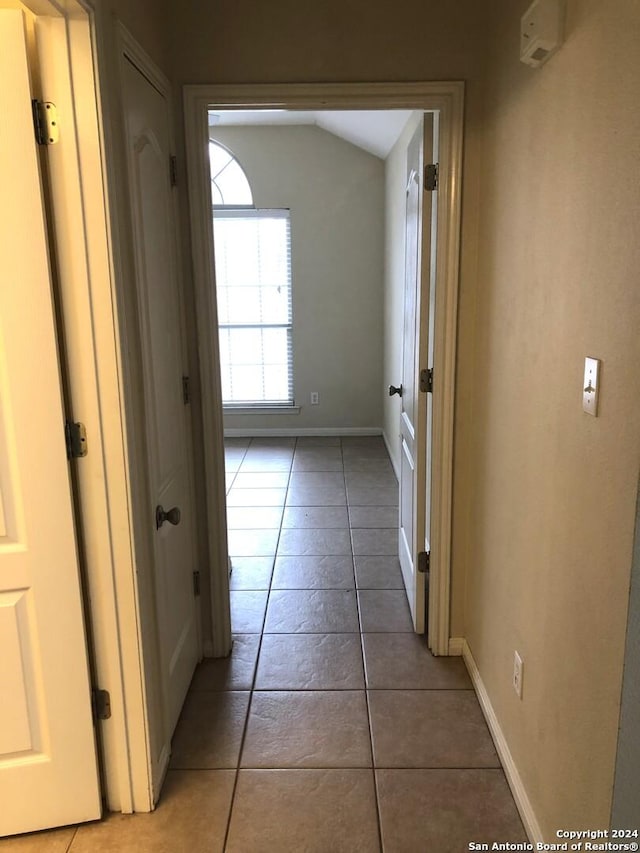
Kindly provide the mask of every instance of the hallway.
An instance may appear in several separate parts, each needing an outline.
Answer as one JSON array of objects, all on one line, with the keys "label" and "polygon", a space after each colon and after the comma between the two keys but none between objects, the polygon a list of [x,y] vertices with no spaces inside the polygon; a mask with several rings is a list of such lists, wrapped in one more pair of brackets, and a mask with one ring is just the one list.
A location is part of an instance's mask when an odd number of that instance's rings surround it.
[{"label": "hallway", "polygon": [[462,659],[433,659],[419,636],[414,636],[397,558],[397,482],[381,437],[315,438],[226,440],[229,545],[232,558],[231,593],[235,660],[229,665],[206,661],[198,671],[174,740],[173,769],[238,767],[225,849],[228,853],[370,851],[407,851],[463,851],[471,840],[525,841],[521,824]]},{"label": "hallway", "polygon": [[174,738],[171,764],[159,806],[153,814],[109,815],[105,821],[0,842],[0,853],[58,853],[298,853],[463,853],[471,841],[526,841],[526,837],[462,658],[433,658],[412,628],[397,557],[397,482],[381,437],[264,439],[228,439],[226,444],[229,544],[232,561],[231,589],[234,650],[228,660],[206,660],[198,667]]}]

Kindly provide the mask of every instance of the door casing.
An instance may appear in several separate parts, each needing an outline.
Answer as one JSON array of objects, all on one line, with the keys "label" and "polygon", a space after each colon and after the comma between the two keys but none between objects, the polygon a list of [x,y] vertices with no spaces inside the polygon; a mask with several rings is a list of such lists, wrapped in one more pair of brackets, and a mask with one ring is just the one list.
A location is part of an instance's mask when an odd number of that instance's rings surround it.
[{"label": "door casing", "polygon": [[431,503],[431,553],[428,644],[434,654],[449,655],[455,366],[459,272],[464,82],[419,83],[232,85],[193,85],[184,87],[184,98],[192,248],[202,390],[203,429],[206,436],[205,471],[208,505],[220,509],[212,514],[210,530],[211,606],[214,629],[213,654],[226,655],[231,643],[228,616],[228,573],[224,505],[223,425],[217,335],[217,312],[215,294],[214,257],[207,149],[209,109],[363,110],[408,109],[439,114],[439,183],[434,345],[433,448]]},{"label": "door casing", "polygon": [[117,221],[110,121],[103,121],[109,110],[107,81],[112,75],[112,20],[104,13],[103,5],[89,0],[23,0],[36,19],[38,56],[42,69],[42,98],[57,104],[66,145],[52,146],[47,156],[59,286],[60,322],[63,327],[67,406],[72,418],[86,424],[89,454],[74,465],[74,480],[87,608],[93,683],[110,693],[112,716],[99,725],[104,802],[109,810],[128,812],[149,810],[154,807],[150,779],[143,645],[140,627],[140,604],[135,574],[141,557],[134,541],[132,471],[125,399],[131,400],[131,384],[123,364],[127,356],[126,331],[117,312],[118,260],[122,252],[116,240]]},{"label": "door casing", "polygon": [[429,347],[430,328],[433,320],[429,297],[432,268],[436,263],[435,253],[431,253],[432,235],[437,227],[437,215],[434,194],[426,190],[424,182],[425,164],[436,162],[437,122],[434,113],[423,113],[407,146],[404,275],[404,318],[399,428],[400,440],[398,481],[400,486],[399,509],[399,560],[415,631],[425,634],[427,579],[419,569],[419,553],[423,550],[429,552],[429,520],[426,507],[430,505],[430,477],[427,472],[431,457],[430,394],[420,390],[420,371],[431,366]]},{"label": "door casing", "polygon": [[[191,573],[196,567],[196,526],[194,522],[195,503],[192,492],[193,473],[190,407],[176,400],[179,382],[169,388],[166,383],[181,377],[162,374],[160,383],[154,375],[150,307],[161,291],[161,282],[147,279],[145,273],[145,234],[136,186],[139,180],[130,148],[132,128],[127,129],[127,186],[132,234],[136,244],[135,290],[125,309],[131,324],[135,324],[134,338],[139,349],[137,367],[141,372],[144,400],[139,401],[143,421],[136,426],[144,431],[139,437],[144,443],[146,457],[136,460],[139,475],[148,489],[146,511],[140,516],[139,535],[148,540],[154,568],[143,580],[145,617],[143,627],[145,647],[153,657],[153,669],[145,672],[151,753],[152,780],[154,800],[158,799],[168,764],[175,720],[181,708],[187,673],[182,666],[180,693],[170,690],[168,677],[172,655],[165,651],[165,627],[170,620],[167,613],[163,619],[162,604],[168,584],[176,581],[174,611],[184,614],[187,601],[194,620],[188,633],[189,661],[195,651],[198,661],[203,655],[198,599],[194,596]],[[168,477],[173,490],[181,480],[182,486],[178,493],[183,518],[174,534],[170,525],[159,533],[150,510],[158,500],[156,489],[159,475],[158,437],[164,426],[157,421],[157,396],[160,391],[173,401],[167,411],[177,418],[176,432],[181,438],[174,451],[183,464],[172,468],[172,475],[182,472],[177,478]],[[162,141],[170,147],[165,164],[167,187],[169,182],[169,152],[175,151],[170,83],[141,49],[124,27],[120,24],[118,43],[120,62],[120,92],[127,93],[133,84],[126,74],[135,68],[135,80],[144,85],[146,93],[155,92],[161,96],[167,132]],[[167,253],[169,274],[166,280],[171,290],[176,351],[170,365],[164,367],[181,375],[186,368],[184,308],[180,278],[179,233],[175,191],[170,188],[165,217],[161,220],[168,228]],[[187,570],[171,572],[163,562],[162,540],[166,543],[167,534],[178,536]],[[123,109],[137,115],[137,107],[132,109],[128,94],[123,94]]]}]

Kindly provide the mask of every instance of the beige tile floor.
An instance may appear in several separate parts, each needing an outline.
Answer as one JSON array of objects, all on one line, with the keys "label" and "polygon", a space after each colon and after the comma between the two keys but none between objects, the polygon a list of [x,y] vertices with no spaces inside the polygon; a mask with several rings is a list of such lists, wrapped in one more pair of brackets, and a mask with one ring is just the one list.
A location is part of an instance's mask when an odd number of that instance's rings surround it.
[{"label": "beige tile floor", "polygon": [[397,559],[397,483],[381,438],[332,438],[267,439],[229,439],[226,446],[229,538],[232,558],[231,595],[234,648],[229,660],[205,661],[197,669],[174,737],[171,765],[158,808],[152,815],[110,815],[103,822],[0,841],[0,853],[134,853],[377,853],[463,853],[471,841],[526,841],[526,837],[462,659],[431,657],[422,638],[414,635]]}]

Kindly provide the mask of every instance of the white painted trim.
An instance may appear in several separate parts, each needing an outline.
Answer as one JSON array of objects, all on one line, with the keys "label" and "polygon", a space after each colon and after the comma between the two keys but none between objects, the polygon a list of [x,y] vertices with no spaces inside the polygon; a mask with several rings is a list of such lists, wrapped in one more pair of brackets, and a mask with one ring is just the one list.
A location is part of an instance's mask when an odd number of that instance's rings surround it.
[{"label": "white painted trim", "polygon": [[[90,452],[77,466],[77,490],[85,559],[85,573],[95,680],[111,694],[112,718],[100,727],[106,802],[109,809],[131,812],[139,805],[149,808],[144,696],[141,680],[142,664],[138,632],[138,611],[134,585],[135,559],[130,521],[130,499],[124,401],[117,320],[114,297],[114,275],[105,162],[103,116],[105,36],[107,28],[99,5],[92,0],[70,0],[63,5],[38,0],[34,13],[43,15],[39,48],[48,54],[45,77],[55,90],[50,99],[74,104],[64,111],[74,126],[65,138],[74,152],[52,151],[60,162],[52,163],[53,195],[63,198],[55,212],[57,235],[64,245],[61,310],[66,332],[70,402],[74,415],[88,426]],[[66,37],[57,23],[64,21]]]},{"label": "white painted trim", "polygon": [[449,643],[449,656],[462,656],[465,642],[464,638],[457,637],[455,638],[450,638]]},{"label": "white painted trim", "polygon": [[321,428],[266,428],[260,429],[238,428],[225,428],[224,433],[225,437],[259,437],[266,436],[279,437],[312,436],[377,436],[382,434],[382,430],[377,427],[350,428],[346,427],[323,427]]},{"label": "white painted trim", "polygon": [[439,166],[435,325],[434,334],[434,371],[432,419],[431,524],[431,547],[428,627],[428,646],[436,654],[447,655],[450,633],[451,554],[453,487],[454,412],[461,212],[463,123],[464,93],[462,87],[440,102],[438,156]]},{"label": "white painted trim", "polygon": [[[155,576],[155,550],[151,529],[147,522],[149,501],[149,464],[146,417],[144,408],[145,382],[141,350],[141,339],[136,282],[134,228],[130,228],[129,165],[124,145],[125,135],[125,116],[122,95],[124,89],[123,62],[127,60],[142,73],[165,98],[169,98],[170,86],[169,82],[138,44],[121,22],[115,21],[115,29],[118,126],[120,153],[120,190],[122,202],[119,214],[126,225],[126,251],[130,252],[127,270],[129,284],[126,296],[121,297],[121,314],[128,330],[125,340],[129,354],[127,355],[131,392],[135,386],[140,394],[132,411],[131,421],[139,447],[144,447],[144,452],[138,452],[131,458],[132,478],[137,484],[140,496],[145,496],[132,506],[138,552],[144,554],[137,571],[138,602],[141,616],[139,629],[144,658],[144,678],[146,703],[147,763],[152,803],[157,800],[168,765],[170,753],[170,740],[166,737],[168,699],[161,669],[160,629],[157,618]],[[154,747],[159,741],[161,746],[156,760]]]},{"label": "white painted trim", "polygon": [[[436,325],[434,350],[433,445],[435,449],[432,476],[431,558],[428,643],[435,655],[449,654],[454,403],[460,235],[464,82],[427,82],[421,83],[189,85],[184,88],[186,138],[191,218],[192,250],[198,319],[204,426],[208,458],[206,468],[210,508],[212,524],[223,537],[224,508],[220,450],[221,428],[221,401],[217,336],[210,331],[217,327],[212,232],[209,223],[210,216],[207,108],[211,107],[245,109],[415,109],[440,112],[439,195],[436,286]],[[222,558],[223,539],[217,543],[218,559],[213,561],[212,605],[215,624],[225,624],[225,590],[229,588]]]},{"label": "white painted trim", "polygon": [[122,389],[127,402],[126,427],[128,490],[128,522],[135,545],[134,567],[128,578],[128,587],[136,602],[136,627],[123,632],[127,642],[137,641],[140,658],[140,667],[128,669],[143,694],[140,708],[126,706],[125,720],[134,729],[128,760],[132,786],[131,804],[126,811],[150,811],[154,806],[169,762],[170,744],[163,719],[156,619],[153,591],[153,548],[148,521],[149,496],[147,479],[141,360],[139,341],[136,292],[128,285],[135,277],[127,177],[128,173],[121,94],[121,57],[125,54],[170,101],[170,84],[134,40],[104,8],[102,4],[97,4],[97,49],[101,86],[104,145],[108,167],[106,174],[114,288],[113,298],[118,310],[118,324],[115,331],[119,349]]},{"label": "white painted trim", "polygon": [[[139,597],[140,609],[146,616],[141,622],[141,638],[147,664],[144,673],[147,696],[147,722],[150,742],[149,759],[152,798],[155,803],[159,797],[170,759],[172,731],[167,716],[170,701],[161,662],[160,630],[156,606],[155,573],[155,556],[152,526],[148,522],[148,501],[138,507],[138,535],[144,538],[144,546],[149,562],[145,578],[139,578]],[[116,25],[119,93],[124,90],[124,71],[126,62],[131,63],[157,90],[165,100],[167,112],[170,151],[175,151],[175,140],[171,83],[121,22]],[[173,230],[173,249],[175,261],[175,273],[178,279],[179,321],[181,327],[183,370],[187,369],[186,329],[183,290],[177,200],[174,192],[172,196]],[[129,346],[141,347],[141,336],[139,324],[137,292],[128,294],[127,309],[129,326],[134,337],[128,341]],[[189,477],[190,505],[195,510],[195,498],[193,486],[193,450],[189,410],[185,410],[187,464]],[[149,481],[149,457],[146,452],[135,458],[136,478],[147,490]],[[129,170],[126,155],[123,151],[122,198],[127,218],[130,214],[129,203]],[[147,428],[142,399],[135,413],[137,438],[146,445]],[[139,388],[146,381],[140,352],[131,367]],[[202,657],[202,610],[194,603],[198,642],[198,656]],[[191,512],[189,513],[194,560],[199,555],[196,529]],[[124,135],[124,114],[122,100],[118,99],[120,130]],[[135,281],[135,266],[131,266],[129,281]],[[128,249],[134,248],[130,237]]]},{"label": "white painted trim", "polygon": [[128,725],[134,725],[128,762],[131,779],[131,801],[126,811],[151,811],[154,806],[151,736],[156,723],[153,718],[158,702],[153,697],[154,686],[157,682],[157,655],[148,638],[155,630],[153,609],[149,606],[153,561],[153,550],[145,520],[150,502],[144,465],[146,457],[139,346],[138,342],[136,292],[129,284],[135,278],[127,181],[127,168],[120,79],[120,60],[117,22],[102,3],[96,3],[96,52],[99,71],[101,106],[100,116],[106,166],[105,180],[109,235],[112,263],[113,300],[117,317],[115,332],[119,354],[121,393],[126,402],[124,431],[127,453],[126,460],[128,527],[132,539],[133,567],[128,579],[129,595],[134,598],[136,611],[135,633],[129,628],[128,642],[135,637],[139,658],[138,669],[131,669],[142,697],[141,704],[133,707],[126,700],[124,717]]},{"label": "white painted trim", "polygon": [[271,415],[286,415],[299,414],[301,410],[301,406],[274,407],[261,406],[253,407],[223,407],[225,416],[246,415],[256,416]]},{"label": "white painted trim", "polygon": [[526,832],[530,841],[534,844],[544,841],[541,829],[506,738],[503,732],[478,668],[466,639],[462,639],[462,655],[478,698],[482,710],[492,736],[507,779]]},{"label": "white painted trim", "polygon": [[397,480],[400,481],[400,470],[398,462],[394,457],[391,449],[392,445],[383,429],[382,436]]},{"label": "white painted trim", "polygon": [[152,84],[164,96],[171,110],[171,85],[168,79],[144,50],[125,26],[118,20],[117,25],[117,34],[118,54],[126,56],[132,63]]},{"label": "white painted trim", "polygon": [[218,327],[216,298],[213,283],[214,258],[212,229],[207,226],[205,235],[195,227],[195,223],[208,223],[211,215],[210,172],[208,152],[209,132],[206,108],[196,105],[186,110],[185,121],[187,152],[189,205],[192,228],[192,254],[197,322],[203,432],[204,438],[204,471],[208,517],[208,533],[210,600],[212,623],[212,652],[214,657],[225,657],[230,653],[232,642],[231,629],[226,516],[226,491],[224,457],[224,433],[220,371],[217,367],[220,363],[218,335],[213,332]]}]

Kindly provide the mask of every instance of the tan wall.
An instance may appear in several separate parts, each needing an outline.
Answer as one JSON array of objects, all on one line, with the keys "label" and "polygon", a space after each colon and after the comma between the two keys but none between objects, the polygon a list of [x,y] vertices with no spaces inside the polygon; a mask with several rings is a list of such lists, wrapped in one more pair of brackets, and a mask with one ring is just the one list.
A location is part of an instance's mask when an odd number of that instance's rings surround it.
[{"label": "tan wall", "polygon": [[[480,165],[478,129],[481,111],[481,65],[485,51],[482,39],[486,18],[477,0],[459,0],[455,3],[444,3],[439,0],[403,0],[394,4],[374,4],[366,0],[329,0],[315,4],[278,0],[266,4],[251,0],[216,0],[206,5],[194,0],[173,4],[171,27],[172,59],[175,78],[179,83],[345,82],[466,80],[463,223],[460,294],[460,331],[466,342],[471,341],[476,269],[477,222],[477,194]],[[454,510],[454,556],[452,602],[452,634],[462,635],[465,540],[466,529],[462,523],[469,511],[463,478],[456,473],[455,486],[459,499]],[[456,433],[456,452],[461,471],[466,469],[469,453],[470,360],[463,354],[458,372],[460,421]]]},{"label": "tan wall", "polygon": [[[608,827],[615,755],[640,445],[640,240],[639,140],[640,136],[640,19],[637,0],[569,0],[568,36],[560,52],[537,72],[518,62],[518,21],[528,1],[495,3],[485,118],[473,409],[473,462],[465,628],[468,641],[547,840],[560,828]],[[603,360],[599,418],[589,417],[581,408],[583,365],[587,354]],[[518,700],[511,685],[514,648],[525,661],[524,700]]]},{"label": "tan wall", "polygon": [[[115,0],[132,30],[163,65],[163,26],[171,37],[169,60],[178,83],[358,81],[464,79],[467,83],[455,451],[452,634],[467,637],[538,818],[550,841],[557,827],[607,826],[612,785],[630,567],[640,419],[640,327],[638,145],[640,127],[639,20],[637,0],[568,0],[568,42],[543,70],[533,71],[518,63],[518,21],[529,0],[497,0],[491,3],[404,0],[391,6],[359,0],[301,4],[292,0],[217,0],[207,5],[191,0],[173,5],[169,22],[137,18],[152,6],[139,0],[135,14],[120,0]],[[604,359],[600,418],[592,419],[580,411],[580,392],[585,354]],[[524,699],[519,702],[510,684],[514,648],[525,660]],[[489,74],[486,110],[481,97],[485,62]]]},{"label": "tan wall", "polygon": [[478,60],[483,50],[477,34],[482,31],[484,18],[480,4],[467,0],[449,4],[434,0],[400,0],[396,4],[368,2],[364,0],[324,0],[320,3],[301,3],[297,0],[275,0],[267,4],[259,0],[211,0],[207,5],[197,0],[184,0],[173,5],[172,40],[175,69],[181,81],[187,83],[243,82],[396,81],[467,78],[475,75]]},{"label": "tan wall", "polygon": [[105,6],[110,9],[113,15],[130,31],[133,36],[165,74],[169,75],[169,41],[170,33],[167,16],[161,5],[153,0],[107,0]]}]

